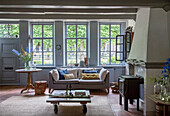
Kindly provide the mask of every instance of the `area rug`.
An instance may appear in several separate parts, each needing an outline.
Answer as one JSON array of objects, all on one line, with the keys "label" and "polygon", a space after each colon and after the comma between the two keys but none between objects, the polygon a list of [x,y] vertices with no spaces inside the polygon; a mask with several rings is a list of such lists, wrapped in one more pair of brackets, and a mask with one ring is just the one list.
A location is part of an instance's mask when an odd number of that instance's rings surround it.
[{"label": "area rug", "polygon": [[92,102],[87,104],[87,113],[85,114],[82,113],[82,108],[80,104],[78,103],[60,103],[59,107],[58,108],[58,113],[56,114],[54,113],[54,109],[52,104],[48,103],[46,103],[46,98],[47,100],[48,96],[14,96],[0,103],[0,116],[113,116],[113,114],[110,105],[109,105],[107,100],[107,96],[98,96],[96,95],[91,98],[91,100]]}]

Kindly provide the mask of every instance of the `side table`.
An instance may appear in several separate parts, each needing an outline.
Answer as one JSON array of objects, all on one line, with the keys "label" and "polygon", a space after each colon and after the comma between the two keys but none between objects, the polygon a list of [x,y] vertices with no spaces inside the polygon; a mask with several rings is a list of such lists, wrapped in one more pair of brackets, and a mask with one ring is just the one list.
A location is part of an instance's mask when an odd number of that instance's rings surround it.
[{"label": "side table", "polygon": [[25,88],[21,90],[21,93],[23,93],[23,91],[28,90],[31,88],[32,89],[34,89],[34,87],[31,83],[31,73],[36,72],[42,71],[42,69],[32,69],[28,70],[22,69],[18,69],[17,68],[16,73],[28,73],[27,80],[27,84]]},{"label": "side table", "polygon": [[163,116],[169,116],[170,114],[168,114],[168,106],[170,106],[170,102],[166,102],[161,100],[158,95],[151,95],[147,97],[154,102],[159,105],[159,104],[163,105],[163,114],[164,112]]},{"label": "side table", "polygon": [[47,81],[35,81],[35,95],[44,95],[44,93],[46,89],[47,83]]}]

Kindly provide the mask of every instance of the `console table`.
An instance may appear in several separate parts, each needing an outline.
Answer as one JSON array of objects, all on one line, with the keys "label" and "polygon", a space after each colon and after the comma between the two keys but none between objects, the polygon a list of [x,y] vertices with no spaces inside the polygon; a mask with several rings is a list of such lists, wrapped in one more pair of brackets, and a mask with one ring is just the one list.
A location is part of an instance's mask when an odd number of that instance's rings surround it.
[{"label": "console table", "polygon": [[170,106],[170,102],[168,102],[162,101],[158,95],[151,95],[147,97],[152,100],[152,101],[156,103],[156,105],[160,105],[159,104],[163,105],[163,108],[164,116],[169,116],[170,114],[168,114],[168,106]]},{"label": "console table", "polygon": [[42,69],[33,69],[27,70],[23,69],[20,69],[16,70],[16,73],[28,73],[27,82],[27,84],[25,88],[21,90],[21,93],[23,93],[23,91],[28,90],[31,88],[32,89],[34,89],[34,87],[31,83],[31,73],[36,72],[42,71]]}]

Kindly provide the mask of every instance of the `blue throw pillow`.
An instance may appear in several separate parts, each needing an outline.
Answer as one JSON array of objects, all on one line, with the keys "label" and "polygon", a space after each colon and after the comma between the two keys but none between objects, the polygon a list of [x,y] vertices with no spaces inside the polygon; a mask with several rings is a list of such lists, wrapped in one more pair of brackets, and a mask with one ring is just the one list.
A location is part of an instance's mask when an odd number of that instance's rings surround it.
[{"label": "blue throw pillow", "polygon": [[69,74],[67,70],[68,69],[64,70],[58,70],[59,74],[59,80],[65,80],[64,75],[65,74]]},{"label": "blue throw pillow", "polygon": [[98,70],[84,70],[81,72],[86,73],[98,73]]}]

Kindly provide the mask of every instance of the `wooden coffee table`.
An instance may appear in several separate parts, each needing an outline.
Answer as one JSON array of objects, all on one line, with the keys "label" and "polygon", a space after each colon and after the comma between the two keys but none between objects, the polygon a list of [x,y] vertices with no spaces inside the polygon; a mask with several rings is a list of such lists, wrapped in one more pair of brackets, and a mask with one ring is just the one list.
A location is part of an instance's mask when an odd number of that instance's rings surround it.
[{"label": "wooden coffee table", "polygon": [[[87,109],[86,105],[87,103],[91,103],[90,93],[89,90],[84,90],[86,94],[87,95],[81,95],[75,96],[75,91],[77,90],[73,90],[71,91],[72,95],[68,95],[65,94],[66,90],[55,90],[49,97],[46,101],[47,102],[51,102],[49,103],[54,104],[54,111],[57,115],[58,111],[58,107],[57,104],[59,105],[60,102],[70,102],[68,103],[76,102],[80,102],[78,103],[82,104],[82,110],[85,115],[87,113]],[[69,92],[67,93],[69,94]]]}]

